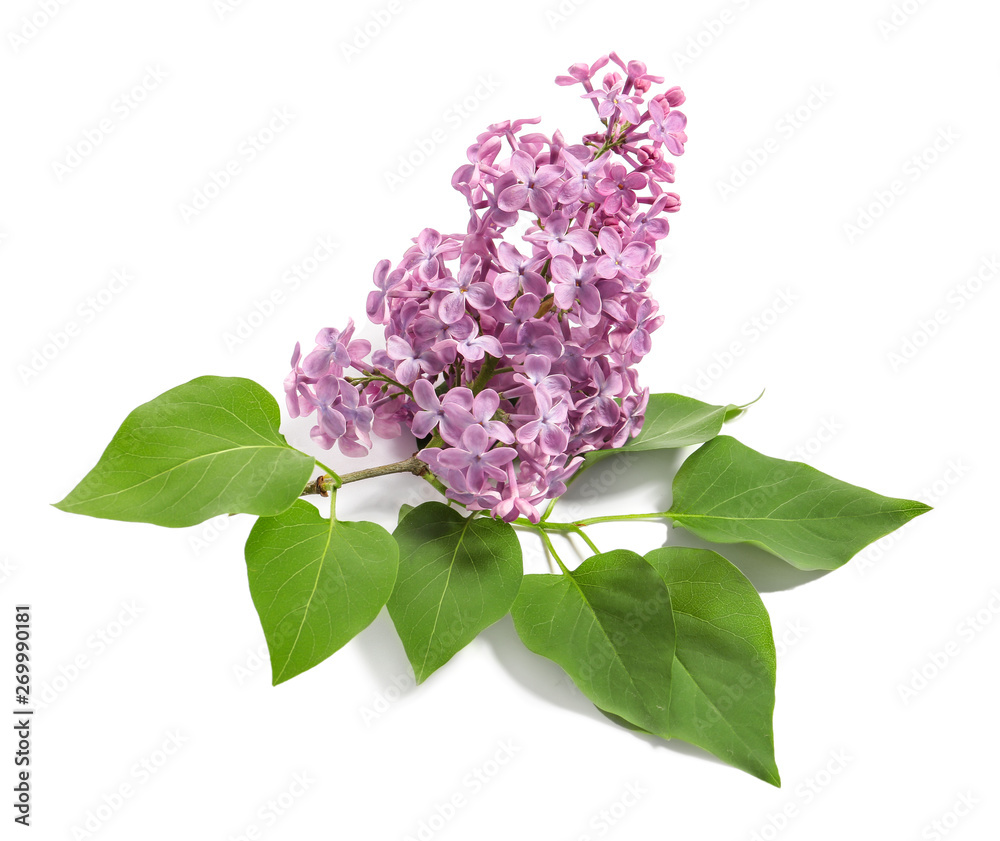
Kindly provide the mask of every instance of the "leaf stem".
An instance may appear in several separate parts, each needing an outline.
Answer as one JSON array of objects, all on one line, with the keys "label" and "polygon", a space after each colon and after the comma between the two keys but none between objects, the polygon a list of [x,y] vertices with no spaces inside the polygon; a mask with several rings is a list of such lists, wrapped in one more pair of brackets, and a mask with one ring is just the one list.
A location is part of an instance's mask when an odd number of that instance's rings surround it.
[{"label": "leaf stem", "polygon": [[548,535],[544,529],[535,526],[535,529],[539,534],[548,551],[555,560],[564,574],[570,575],[570,572],[564,564],[556,551]]},{"label": "leaf stem", "polygon": [[639,520],[662,519],[667,519],[671,517],[671,512],[655,512],[653,513],[610,515],[600,516],[583,519],[569,524],[561,524],[547,523],[546,526],[583,526],[607,522]]},{"label": "leaf stem", "polygon": [[658,511],[651,514],[608,514],[602,517],[589,517],[583,520],[577,520],[571,523],[556,523],[546,520],[544,515],[536,524],[522,517],[513,521],[513,525],[531,529],[538,532],[551,531],[569,532],[580,535],[591,549],[600,554],[600,551],[583,531],[583,526],[591,526],[601,523],[627,522],[631,520],[669,520],[674,516],[672,511]]},{"label": "leaf stem", "polygon": [[608,522],[657,519],[672,519],[673,513],[668,511],[638,514],[607,515],[587,518],[571,522],[556,522],[548,521],[543,518],[536,524],[524,518],[520,518],[514,521],[515,524],[533,528],[537,530],[568,532],[578,533],[581,527]]},{"label": "leaf stem", "polygon": [[558,501],[559,497],[554,497],[549,501],[548,505],[542,515],[541,514],[540,522],[545,522],[548,518],[553,510],[555,506]]},{"label": "leaf stem", "polygon": [[317,459],[314,458],[315,464],[324,470],[328,477],[333,483],[335,487],[339,487],[342,483],[341,477],[329,467]]},{"label": "leaf stem", "polygon": [[581,527],[578,526],[573,529],[574,533],[578,534],[595,554],[600,554],[600,551],[594,543],[584,531]]}]

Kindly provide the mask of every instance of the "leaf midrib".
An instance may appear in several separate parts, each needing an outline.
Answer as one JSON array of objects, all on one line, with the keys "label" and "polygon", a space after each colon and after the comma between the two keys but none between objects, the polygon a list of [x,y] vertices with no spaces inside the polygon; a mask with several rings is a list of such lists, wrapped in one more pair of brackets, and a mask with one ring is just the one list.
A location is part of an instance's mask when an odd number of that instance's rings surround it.
[{"label": "leaf midrib", "polygon": [[[703,689],[691,671],[677,654],[675,648],[674,663],[682,668],[704,699],[717,714],[719,719],[733,736],[746,750],[748,755],[755,758],[759,762],[761,767],[767,769],[770,775],[770,769],[766,762],[762,762],[760,758],[760,750],[751,746],[730,723],[725,714],[712,700],[707,691]],[[671,680],[671,698],[673,695],[675,684]]]},{"label": "leaf midrib", "polygon": [[82,499],[73,506],[83,504],[90,504],[109,497],[113,497],[133,491],[149,482],[167,475],[175,470],[189,465],[206,458],[213,458],[223,454],[245,450],[264,450],[269,449],[292,450],[285,445],[268,444],[270,445],[245,445],[203,454],[185,460],[167,469],[148,477],[141,481],[124,489]]},{"label": "leaf midrib", "polygon": [[[720,430],[724,422],[724,417],[728,407],[716,406],[711,406],[712,411],[705,413],[701,413],[701,407],[696,407],[679,419],[675,425],[669,429],[646,438],[640,435],[624,444],[619,450],[626,450],[641,451],[645,449],[674,449],[678,447],[669,447],[658,444],[662,439],[669,441],[686,432],[689,436],[692,431],[708,424],[714,424],[715,417],[720,414],[723,418],[723,423],[719,423]],[[655,422],[667,412],[668,408],[654,416],[646,418],[643,428],[651,421]],[[656,444],[659,446],[647,447],[642,445]]]},{"label": "leaf midrib", "polygon": [[637,449],[644,444],[656,443],[663,439],[669,440],[684,432],[690,432],[711,423],[716,415],[724,414],[724,407],[716,407],[713,411],[700,416],[696,412],[692,412],[682,418],[671,428],[663,432],[654,434],[645,439],[641,435],[624,445],[621,449]]},{"label": "leaf midrib", "polygon": [[909,513],[915,510],[914,508],[905,508],[855,514],[847,514],[825,517],[818,517],[810,516],[794,518],[750,517],[707,514],[698,514],[670,511],[666,512],[666,516],[672,519],[694,518],[746,522],[752,522],[757,521],[791,523],[829,521],[833,520],[856,519],[887,515]]},{"label": "leaf midrib", "polygon": [[433,624],[428,639],[428,644],[424,652],[424,656],[421,662],[421,674],[426,669],[427,661],[432,647],[432,643],[441,612],[445,595],[448,589],[452,572],[457,559],[458,552],[462,546],[465,536],[473,517],[463,518],[463,524],[449,564],[446,578],[441,592],[441,596],[438,600]]},{"label": "leaf midrib", "polygon": [[[594,623],[601,631],[602,635],[614,654],[614,658],[620,665],[636,695],[649,715],[654,717],[652,712],[643,700],[643,693],[636,684],[630,671],[621,657],[607,630],[600,621],[598,612],[586,596],[581,586],[571,572],[563,574],[570,579],[576,587],[583,602],[588,608]],[[668,691],[666,715],[666,721],[670,721],[670,699],[672,693]],[[675,630],[674,643],[674,656],[676,656],[676,624],[673,619],[673,610],[671,605],[671,621],[674,625]]]},{"label": "leaf midrib", "polygon": [[335,518],[331,515],[325,544],[319,560],[318,569],[312,590],[306,602],[296,636],[288,650],[288,654],[280,672],[274,678],[274,682],[278,683],[291,661],[309,613],[310,606],[318,588],[318,584],[324,568],[336,523]]}]

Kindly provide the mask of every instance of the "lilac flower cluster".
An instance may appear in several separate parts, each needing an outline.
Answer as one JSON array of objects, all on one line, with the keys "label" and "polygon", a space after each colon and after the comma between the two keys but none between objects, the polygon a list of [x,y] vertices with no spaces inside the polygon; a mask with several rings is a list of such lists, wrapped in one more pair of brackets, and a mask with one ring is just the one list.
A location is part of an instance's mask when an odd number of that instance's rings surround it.
[{"label": "lilac flower cluster", "polygon": [[[387,259],[378,263],[367,305],[368,318],[385,329],[385,349],[372,352],[369,342],[352,338],[353,322],[342,332],[327,327],[318,334],[316,347],[303,358],[297,345],[285,387],[291,416],[317,415],[311,436],[323,448],[337,444],[347,456],[365,455],[373,434],[390,439],[407,429],[425,445],[417,454],[456,502],[507,520],[522,516],[538,522],[538,504],[561,493],[587,451],[621,446],[641,428],[649,390],[638,386],[635,364],[650,351],[650,334],[663,323],[649,292],[649,276],[660,262],[655,246],[670,230],[665,214],[679,210],[680,198],[660,185],[674,182],[674,166],[666,156],[683,154],[686,118],[677,108],[685,99],[679,87],[649,97],[652,85],[664,82],[638,61],[624,62],[613,52],[591,65],[577,64],[555,80],[558,85],[582,85],[604,128],[569,146],[557,130],[552,137],[524,130],[539,118],[492,124],[467,151],[469,163],[456,170],[451,183],[467,200],[471,214],[465,234],[444,234],[425,228],[395,266]],[[614,64],[597,85],[596,74],[610,62]]]}]

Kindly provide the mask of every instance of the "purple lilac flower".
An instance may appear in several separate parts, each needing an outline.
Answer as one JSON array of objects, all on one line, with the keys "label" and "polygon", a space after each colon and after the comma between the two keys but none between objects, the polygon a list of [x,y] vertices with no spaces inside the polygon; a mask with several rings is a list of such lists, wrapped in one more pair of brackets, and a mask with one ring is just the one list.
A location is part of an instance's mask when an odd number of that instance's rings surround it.
[{"label": "purple lilac flower", "polygon": [[537,119],[495,122],[475,138],[451,181],[469,208],[465,231],[450,233],[424,227],[397,261],[378,261],[366,308],[370,320],[382,328],[385,346],[373,351],[369,342],[353,338],[353,327],[321,330],[311,351],[296,348],[284,387],[290,415],[315,417],[312,435],[317,444],[356,457],[367,453],[372,436],[393,437],[408,431],[422,441],[433,435],[435,445],[417,452],[455,503],[507,520],[523,517],[536,522],[544,500],[562,493],[588,450],[621,446],[641,428],[650,391],[639,384],[635,366],[651,349],[651,335],[664,321],[650,292],[650,276],[660,262],[656,247],[671,230],[665,216],[680,209],[679,197],[665,188],[675,181],[674,157],[683,153],[687,139],[683,92],[675,86],[656,94],[664,79],[649,72],[645,64],[610,53],[589,64],[574,64],[556,83],[581,86],[603,121],[574,143],[557,131],[549,135],[533,130]]},{"label": "purple lilac flower", "polygon": [[624,165],[616,164],[610,167],[609,174],[597,184],[596,191],[604,198],[602,209],[609,214],[614,214],[623,209],[628,213],[635,207],[637,198],[636,191],[646,186],[647,181],[646,176],[639,172],[628,172]]},{"label": "purple lilac flower", "polygon": [[533,257],[524,257],[511,243],[503,242],[499,244],[497,261],[506,271],[497,274],[493,282],[494,291],[497,298],[505,302],[510,301],[522,291],[534,294],[541,298],[547,291],[545,279],[536,270],[541,267],[540,261]]},{"label": "purple lilac flower", "polygon": [[396,362],[394,374],[400,383],[405,385],[414,382],[420,374],[429,373],[437,374],[443,369],[444,363],[440,356],[431,349],[415,350],[407,340],[396,336],[390,336],[387,342],[386,352],[390,358]]},{"label": "purple lilac flower", "polygon": [[526,203],[535,214],[541,217],[548,216],[552,210],[552,199],[549,186],[560,177],[562,170],[561,166],[547,165],[536,169],[534,159],[523,151],[517,151],[512,156],[510,165],[518,180],[498,195],[498,203],[500,208],[506,211],[514,211],[523,209]]},{"label": "purple lilac flower", "polygon": [[463,433],[458,446],[444,449],[439,456],[440,463],[452,469],[459,470],[465,474],[470,488],[476,488],[476,492],[483,492],[486,476],[501,479],[507,478],[503,468],[517,457],[517,452],[512,448],[503,446],[490,449],[492,443],[488,434],[481,426],[474,425],[467,428]]},{"label": "purple lilac flower", "polygon": [[523,371],[515,374],[513,379],[521,385],[506,390],[504,394],[508,397],[520,396],[532,393],[537,389],[546,391],[551,398],[555,400],[568,396],[571,386],[571,379],[564,374],[551,374],[552,366],[552,360],[544,355],[532,354],[526,357],[523,364]]},{"label": "purple lilac flower", "polygon": [[592,254],[598,244],[592,232],[579,227],[570,230],[570,220],[565,212],[554,212],[548,219],[544,228],[534,229],[524,236],[534,245],[544,245],[551,257],[560,255],[569,256],[576,252],[582,255]]},{"label": "purple lilac flower", "polygon": [[575,150],[562,150],[561,158],[566,176],[558,196],[559,202],[568,203],[578,200],[588,201],[599,200],[599,195],[596,191],[596,185],[603,179],[608,162],[608,155],[603,155],[598,158],[593,158],[593,151],[585,147],[577,147],[586,157],[582,158],[577,155]]},{"label": "purple lilac flower", "polygon": [[428,379],[419,379],[413,385],[413,397],[420,410],[413,414],[411,430],[415,437],[422,438],[427,436],[440,425],[442,436],[448,440],[457,440],[469,423],[463,421],[470,416],[469,410],[471,403],[467,406],[463,395],[458,395],[458,389],[445,393],[443,400],[437,395],[433,386]]},{"label": "purple lilac flower", "polygon": [[408,265],[411,270],[415,269],[420,279],[425,282],[433,280],[441,275],[445,260],[452,258],[458,254],[460,249],[451,238],[444,238],[438,231],[426,227],[414,240],[417,245],[410,251],[411,256]]},{"label": "purple lilac flower", "polygon": [[385,309],[385,299],[387,294],[400,283],[405,276],[405,270],[400,269],[390,272],[391,261],[383,260],[378,263],[374,272],[374,282],[376,289],[368,294],[366,311],[370,319],[376,323],[381,323],[384,317]]},{"label": "purple lilac flower", "polygon": [[650,127],[649,132],[650,138],[662,142],[672,154],[678,155],[682,154],[687,137],[684,131],[686,124],[686,116],[681,112],[670,110],[660,101],[653,99],[649,105],[650,115],[653,119],[653,123]]},{"label": "purple lilac flower", "polygon": [[468,362],[480,362],[487,354],[493,357],[499,358],[503,356],[503,348],[500,342],[495,336],[470,334],[470,336],[456,343],[456,351]]},{"label": "purple lilac flower", "polygon": [[634,280],[640,278],[643,267],[652,255],[652,249],[647,243],[633,242],[623,247],[621,236],[612,227],[603,227],[599,237],[599,243],[604,252],[595,265],[596,274],[605,278],[614,278],[620,274]]},{"label": "purple lilac flower", "polygon": [[595,265],[591,263],[577,263],[564,256],[557,256],[552,260],[551,271],[554,284],[554,299],[557,307],[568,311],[578,301],[586,312],[596,314],[602,309],[600,295],[592,282],[595,275]]},{"label": "purple lilac flower", "polygon": [[491,389],[487,389],[475,395],[470,413],[474,422],[483,428],[490,437],[505,444],[513,444],[515,439],[514,434],[504,422],[495,419],[500,403],[500,398],[497,392]]},{"label": "purple lilac flower", "polygon": [[446,276],[437,282],[435,288],[450,292],[440,301],[439,316],[446,324],[454,324],[466,314],[466,303],[479,310],[486,309],[493,305],[496,299],[493,289],[489,284],[473,280],[479,271],[481,260],[477,257],[462,265],[457,278]]},{"label": "purple lilac flower", "polygon": [[286,404],[290,417],[295,418],[309,413],[312,403],[301,393],[306,386],[316,381],[312,378],[307,377],[299,366],[301,351],[300,343],[296,342],[291,361],[291,370],[284,382],[284,389],[286,397]]},{"label": "purple lilac flower", "polygon": [[623,94],[624,83],[618,83],[599,90],[591,91],[582,95],[582,98],[590,98],[597,104],[599,116],[604,119],[611,117],[616,111],[620,111],[625,120],[631,123],[640,123],[640,115],[636,103],[641,102],[641,97]]},{"label": "purple lilac flower", "polygon": [[344,340],[351,329],[350,325],[343,333],[333,328],[323,328],[316,337],[316,349],[306,356],[302,363],[302,367],[305,374],[311,377],[322,377],[330,371],[331,365],[338,365],[341,369],[351,365],[351,359]]},{"label": "purple lilac flower", "polygon": [[544,453],[554,456],[564,453],[568,440],[568,434],[565,428],[569,408],[565,399],[554,402],[547,392],[537,389],[532,396],[535,403],[536,415],[521,415],[513,417],[526,420],[519,428],[516,434],[517,441],[522,444],[533,442],[537,439],[540,447]]}]

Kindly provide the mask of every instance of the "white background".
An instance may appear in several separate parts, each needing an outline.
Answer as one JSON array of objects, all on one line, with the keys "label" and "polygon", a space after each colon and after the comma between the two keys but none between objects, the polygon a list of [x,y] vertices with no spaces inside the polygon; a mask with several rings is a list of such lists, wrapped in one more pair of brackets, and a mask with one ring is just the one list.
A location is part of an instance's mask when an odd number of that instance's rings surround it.
[{"label": "white background", "polygon": [[[985,838],[998,824],[996,683],[1000,636],[1000,582],[994,541],[997,281],[998,98],[997,5],[986,1],[801,3],[793,0],[601,3],[399,1],[382,30],[349,56],[348,45],[387,3],[264,2],[85,3],[8,0],[0,14],[0,235],[5,389],[0,687],[12,696],[13,604],[33,604],[36,690],[48,701],[35,718],[33,827],[9,832],[14,812],[3,805],[3,837],[67,838],[147,838],[408,838],[456,793],[464,803],[432,838],[660,838],[698,839]],[[278,395],[293,344],[354,315],[360,321],[374,263],[399,256],[422,227],[463,231],[466,205],[448,183],[474,136],[492,121],[538,115],[570,136],[593,129],[593,109],[552,77],[613,48],[686,89],[690,141],[675,184],[682,199],[655,284],[666,320],[642,369],[646,385],[726,404],[766,396],[729,430],[765,454],[804,459],[835,476],[887,494],[928,500],[936,509],[828,576],[806,576],[759,552],[727,550],[763,592],[780,650],[774,739],[784,786],[779,791],[698,751],[634,736],[603,720],[553,665],[521,649],[508,619],[496,624],[417,690],[387,614],[314,671],[272,689],[241,552],[250,517],[176,531],[69,516],[50,507],[86,473],[129,410],[198,374],[250,376]],[[674,459],[658,455],[574,492],[573,503],[588,513],[664,510]],[[398,502],[421,491],[419,479],[391,477],[341,493],[340,513],[392,525]],[[662,524],[593,529],[599,546],[650,550],[666,538]],[[185,220],[182,210],[232,160],[241,170],[203,211]],[[340,247],[294,290],[281,280],[327,237]],[[252,161],[239,146],[266,127],[276,108],[288,123]],[[391,189],[385,175],[436,135],[430,154]],[[12,741],[4,737],[0,771],[6,805],[13,785]],[[112,129],[89,155],[69,155],[105,119]],[[408,453],[404,441],[377,447],[368,463],[382,463]],[[308,422],[285,423],[291,442],[308,447]],[[286,295],[266,318],[251,314],[276,290]],[[525,537],[527,567],[540,572],[542,558]]]}]

